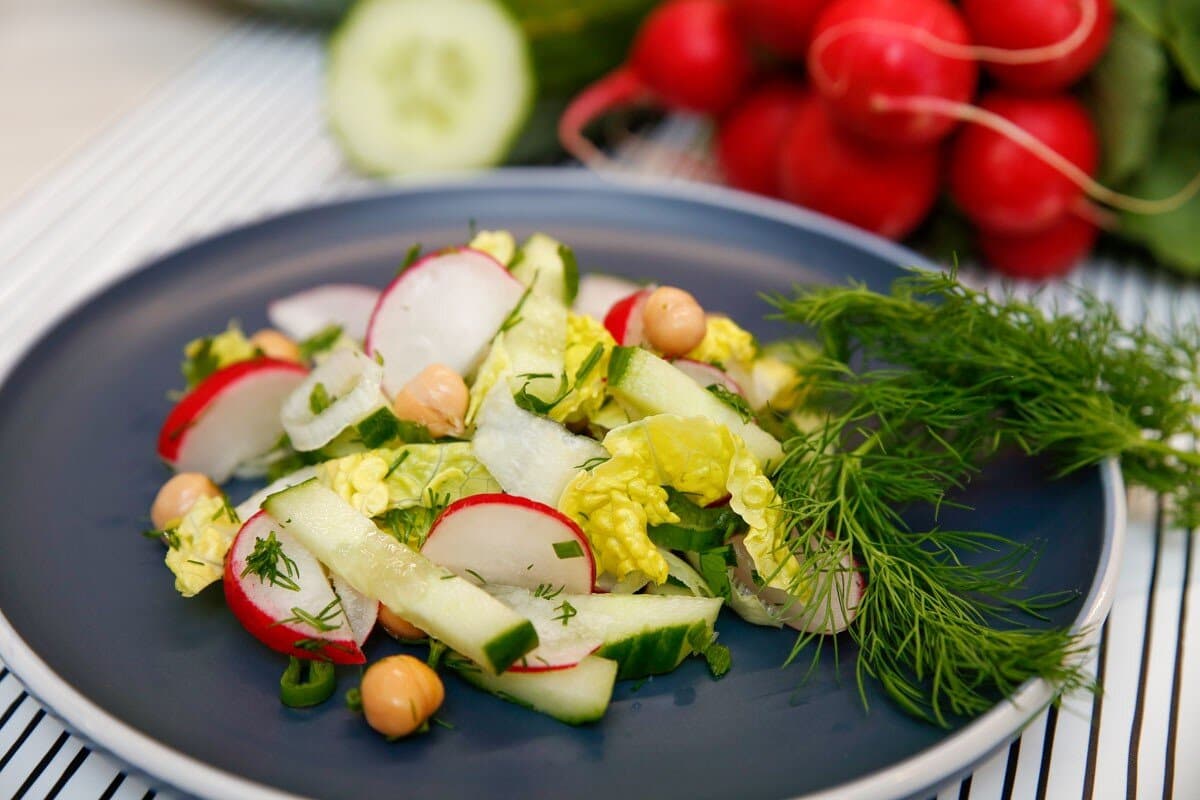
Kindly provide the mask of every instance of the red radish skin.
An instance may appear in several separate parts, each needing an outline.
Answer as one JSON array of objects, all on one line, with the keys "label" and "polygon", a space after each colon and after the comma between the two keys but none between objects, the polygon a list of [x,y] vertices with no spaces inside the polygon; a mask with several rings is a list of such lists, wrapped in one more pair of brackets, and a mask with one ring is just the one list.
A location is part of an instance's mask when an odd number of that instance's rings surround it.
[{"label": "red radish skin", "polygon": [[742,100],[720,120],[717,133],[716,152],[727,183],[739,189],[780,198],[781,193],[778,157],[783,139],[791,123],[797,107],[806,94],[800,86],[782,81],[775,81],[756,89]]},{"label": "red radish skin", "polygon": [[918,226],[930,210],[937,196],[939,179],[939,154],[935,146],[903,150],[881,149],[850,139],[836,129],[825,107],[815,95],[810,94],[802,102],[781,147],[780,166],[783,195],[786,199],[892,239],[902,238]]},{"label": "red radish skin", "polygon": [[641,289],[643,285],[627,278],[601,273],[589,273],[580,277],[579,287],[572,309],[575,313],[584,314],[602,322],[614,303]]},{"label": "red radish skin", "polygon": [[305,378],[307,371],[303,366],[290,362],[267,358],[259,358],[231,365],[209,376],[184,397],[170,412],[159,432],[157,447],[160,457],[176,470],[203,473],[218,484],[228,480],[239,467],[272,449],[283,433],[279,412],[285,399]]},{"label": "red radish skin", "polygon": [[307,369],[293,362],[267,358],[259,358],[233,364],[210,375],[180,400],[169,414],[160,430],[157,442],[158,456],[169,462],[174,462],[178,455],[180,446],[188,429],[202,412],[225,387],[248,375],[263,369],[275,369],[292,372],[302,375],[307,374]]},{"label": "red radish skin", "polygon": [[[586,536],[575,522],[551,506],[522,496],[499,493],[485,493],[466,497],[456,501],[443,510],[429,531],[421,552],[433,561],[451,569],[462,568],[464,564],[448,562],[444,541],[453,534],[449,533],[460,521],[470,518],[472,524],[478,522],[495,543],[496,553],[481,552],[482,548],[473,549],[470,557],[479,559],[478,568],[473,570],[490,582],[533,589],[548,582],[570,594],[587,594],[595,584],[596,566],[590,543]],[[551,549],[528,558],[542,557],[555,568],[568,566],[577,579],[572,581],[550,579],[536,560],[529,570],[524,563],[515,565],[511,574],[502,575],[490,573],[488,569],[497,569],[503,572],[506,568],[501,557],[515,551],[515,543],[511,538],[505,540],[496,520],[498,509],[517,510],[531,515],[527,519],[553,522],[554,541],[574,541],[579,544],[582,557],[560,559]],[[521,533],[536,530],[527,522],[520,529]],[[456,542],[454,556],[459,555]],[[575,564],[585,568],[576,571]],[[540,537],[546,531],[536,531]],[[470,532],[460,528],[460,532]]]},{"label": "red radish skin", "polygon": [[560,119],[558,131],[560,140],[566,150],[587,163],[604,158],[584,136],[583,131],[591,121],[621,106],[657,104],[669,109],[711,114],[720,114],[737,99],[752,76],[754,64],[737,30],[731,7],[723,0],[671,0],[653,11],[644,21],[635,38],[628,63],[588,87],[572,101]]},{"label": "red radish skin", "polygon": [[[980,125],[969,125],[963,129],[952,145],[948,168],[948,186],[951,195],[964,214],[980,228],[991,233],[1027,234],[1046,229],[1062,218],[1073,205],[1082,199],[1083,191],[1071,178],[1047,164],[1011,138]],[[1025,96],[998,91],[984,97],[979,104],[980,109],[1012,122],[1084,172],[1090,174],[1095,171],[1098,159],[1098,141],[1094,126],[1083,106],[1069,95]]]},{"label": "red radish skin", "polygon": [[1044,280],[1065,275],[1092,249],[1099,232],[1095,224],[1073,213],[1069,213],[1045,230],[1029,234],[1012,235],[979,231],[977,238],[979,248],[988,264],[1005,275],[1026,280]]},{"label": "red radish skin", "polygon": [[653,291],[653,286],[635,292],[613,304],[603,321],[605,327],[620,346],[637,346],[643,343],[643,327],[642,312],[648,297]]},{"label": "red radish skin", "polygon": [[[1026,63],[1006,63],[985,59],[984,68],[1003,87],[1028,92],[1054,92],[1067,88],[1085,75],[1102,55],[1110,37],[1113,23],[1113,9],[1110,0],[963,0],[961,10],[974,42],[984,48],[1021,52],[1042,49],[1047,54],[1040,59]],[[1049,57],[1051,47],[1061,51]]]},{"label": "red radish skin", "polygon": [[837,0],[826,9],[816,23],[807,65],[814,85],[840,125],[860,136],[882,144],[899,145],[929,144],[946,136],[958,122],[954,118],[925,111],[884,107],[888,98],[932,97],[955,103],[967,103],[974,93],[978,72],[975,60],[942,54],[929,48],[921,37],[958,46],[970,45],[969,33],[958,11],[945,0]]},{"label": "red radish skin", "polygon": [[788,60],[803,61],[808,51],[813,27],[821,11],[830,4],[830,0],[731,0],[739,28],[750,41],[767,49],[769,53]]},{"label": "red radish skin", "polygon": [[[271,517],[264,512],[259,512],[244,523],[226,555],[223,587],[228,608],[248,632],[271,649],[294,657],[306,659],[322,658],[337,664],[365,664],[365,656],[353,638],[331,639],[331,632],[321,632],[284,623],[277,617],[270,614],[251,598],[245,585],[245,581],[258,581],[257,576],[241,574],[245,567],[244,555],[252,551],[251,539],[266,538],[272,530],[281,539],[284,535]],[[279,604],[282,608],[293,602],[291,590],[280,587],[263,586],[262,592],[278,592],[289,596]],[[310,639],[329,640],[326,644],[314,651],[296,646],[296,643]],[[329,596],[334,595],[323,573],[315,576],[325,583]],[[347,624],[341,628],[352,637],[353,633]],[[291,547],[301,547],[296,541],[288,540]],[[315,560],[311,559],[316,571],[321,572]],[[320,609],[307,609],[314,613]],[[302,580],[307,572],[302,572]]]}]

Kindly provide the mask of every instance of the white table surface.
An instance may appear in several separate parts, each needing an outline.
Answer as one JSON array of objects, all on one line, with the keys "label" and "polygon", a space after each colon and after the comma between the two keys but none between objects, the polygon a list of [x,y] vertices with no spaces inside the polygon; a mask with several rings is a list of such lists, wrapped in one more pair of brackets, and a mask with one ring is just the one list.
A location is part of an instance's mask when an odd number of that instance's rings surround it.
[{"label": "white table surface", "polygon": [[[0,153],[0,197],[21,197],[0,214],[0,373],[57,313],[153,254],[238,221],[361,188],[324,132],[320,107],[321,38],[308,31],[239,21],[236,15],[180,0],[0,0],[0,97],[17,85],[32,127],[9,126]],[[1104,695],[1071,697],[1060,711],[1039,714],[1018,741],[978,769],[968,780],[943,789],[940,799],[1200,797],[1200,645],[1195,536],[1156,525],[1152,503],[1135,502],[1117,597],[1093,667],[1104,685]],[[86,747],[26,693],[18,677],[0,666],[0,797],[134,798],[157,792],[118,761]],[[121,78],[108,88],[93,88],[94,106],[57,109],[12,74],[13,63],[5,45],[12,19],[63,47],[70,37],[51,31],[54,12],[29,8],[44,5],[78,10],[105,6],[166,36],[179,47],[110,44],[127,67],[146,54],[147,71],[111,67]],[[1078,270],[1071,279],[1117,304],[1127,321],[1196,317],[1200,294],[1194,287],[1110,263]],[[680,120],[666,125],[653,148],[626,151],[623,159],[648,172],[677,172],[670,153],[694,140],[696,128]],[[50,66],[46,86],[66,93],[72,71]]]},{"label": "white table surface", "polygon": [[232,28],[245,15],[241,8],[215,0],[0,0],[0,98],[5,106],[0,134],[0,210],[7,206],[106,127],[195,60],[214,39]]}]

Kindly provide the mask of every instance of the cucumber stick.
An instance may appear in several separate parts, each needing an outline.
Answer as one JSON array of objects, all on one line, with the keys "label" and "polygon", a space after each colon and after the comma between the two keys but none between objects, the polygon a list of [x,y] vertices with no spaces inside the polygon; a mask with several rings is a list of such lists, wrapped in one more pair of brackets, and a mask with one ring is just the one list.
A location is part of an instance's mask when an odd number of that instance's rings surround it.
[{"label": "cucumber stick", "polygon": [[679,369],[645,349],[633,347],[615,347],[611,356],[607,378],[611,392],[633,416],[646,416],[663,413],[706,417],[729,428],[735,434],[740,436],[765,472],[769,472],[771,465],[778,465],[782,458],[782,445],[754,422],[743,418],[739,412],[696,383]]},{"label": "cucumber stick", "polygon": [[559,301],[531,291],[522,301],[516,311],[516,323],[505,332],[504,345],[511,360],[512,373],[511,388],[515,391],[522,390],[546,402],[553,402],[562,387],[562,378],[565,373],[565,349],[568,324],[566,307]]},{"label": "cucumber stick", "polygon": [[510,268],[512,274],[538,294],[551,298],[566,306],[570,306],[578,294],[580,278],[577,262],[571,250],[555,239],[541,233],[535,233],[523,243]]},{"label": "cucumber stick", "polygon": [[619,663],[618,679],[632,679],[673,671],[693,650],[692,643],[698,638],[707,643],[711,638],[723,600],[711,597],[601,594],[575,595],[556,593],[551,588],[538,594],[522,588],[488,585],[485,589],[534,623],[540,631],[559,625],[571,628],[572,635],[581,640],[593,639],[600,644],[596,654]]},{"label": "cucumber stick", "polygon": [[270,496],[262,506],[277,522],[305,545],[323,564],[363,594],[376,599],[435,638],[493,672],[500,673],[539,643],[532,623],[469,582],[436,565],[416,551],[380,532],[373,522],[314,479]]},{"label": "cucumber stick", "polygon": [[604,716],[610,701],[618,669],[615,661],[589,655],[572,668],[534,672],[508,672],[498,675],[488,675],[472,663],[450,658],[445,663],[469,683],[502,698],[574,725],[597,721]]},{"label": "cucumber stick", "polygon": [[525,36],[519,24],[503,6],[490,0],[364,0],[356,4],[333,35],[329,45],[326,91],[329,122],[352,162],[367,173],[387,175],[487,167],[502,162],[527,120],[537,91]]}]

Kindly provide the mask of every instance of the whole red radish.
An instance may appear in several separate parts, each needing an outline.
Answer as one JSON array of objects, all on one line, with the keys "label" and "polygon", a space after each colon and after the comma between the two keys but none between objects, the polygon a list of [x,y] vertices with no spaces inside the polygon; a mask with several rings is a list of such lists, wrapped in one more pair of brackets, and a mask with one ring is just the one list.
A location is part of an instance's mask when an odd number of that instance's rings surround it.
[{"label": "whole red radish", "polygon": [[980,53],[986,70],[1004,87],[1029,92],[1053,92],[1066,88],[1084,76],[1101,56],[1109,40],[1113,22],[1113,10],[1110,0],[963,0],[961,9],[974,42],[981,47],[1010,51],[1006,53]]},{"label": "whole red radish", "polygon": [[837,129],[820,99],[810,93],[800,102],[780,149],[780,170],[783,195],[786,199],[892,239],[900,239],[917,227],[933,205],[938,192],[939,156],[936,146],[903,149],[879,148],[847,136]]},{"label": "whole red radish", "polygon": [[1006,275],[1023,279],[1043,280],[1065,274],[1091,250],[1099,233],[1094,224],[1073,213],[1068,213],[1046,229],[1030,234],[1008,234],[980,231],[977,238],[979,248],[988,264]]},{"label": "whole red radish", "polygon": [[[1031,233],[1046,229],[1061,218],[1071,206],[1082,198],[1084,192],[1059,170],[1052,167],[1009,136],[982,125],[969,124],[958,135],[951,148],[948,169],[948,183],[950,194],[966,216],[982,229],[992,232],[1012,234]],[[982,98],[979,108],[1015,125],[1088,174],[1095,172],[1098,158],[1098,141],[1094,126],[1083,106],[1069,95],[1027,96],[997,91]]]},{"label": "whole red radish", "polygon": [[739,97],[753,72],[753,62],[735,24],[732,8],[723,0],[671,0],[653,11],[642,24],[634,41],[628,63],[593,84],[572,100],[559,121],[559,139],[568,151],[584,160],[596,156],[595,148],[583,137],[583,130],[589,122],[607,111],[624,105],[656,103],[669,109],[714,114],[724,111]]},{"label": "whole red radish", "polygon": [[839,123],[856,134],[884,144],[927,144],[944,137],[957,123],[953,117],[931,111],[888,108],[887,101],[914,98],[934,98],[951,103],[966,103],[973,95],[977,78],[977,64],[961,52],[970,42],[968,30],[956,8],[944,0],[837,0],[822,13],[815,26],[807,63],[812,82]]},{"label": "whole red radish", "polygon": [[774,81],[754,90],[720,120],[717,131],[716,152],[727,183],[739,189],[777,197],[781,194],[778,155],[783,138],[791,122],[797,107],[807,93],[800,86],[784,81]]},{"label": "whole red radish", "polygon": [[811,38],[812,29],[817,17],[830,0],[731,0],[740,29],[754,43],[764,47],[773,54],[783,58],[801,61],[805,58]]}]

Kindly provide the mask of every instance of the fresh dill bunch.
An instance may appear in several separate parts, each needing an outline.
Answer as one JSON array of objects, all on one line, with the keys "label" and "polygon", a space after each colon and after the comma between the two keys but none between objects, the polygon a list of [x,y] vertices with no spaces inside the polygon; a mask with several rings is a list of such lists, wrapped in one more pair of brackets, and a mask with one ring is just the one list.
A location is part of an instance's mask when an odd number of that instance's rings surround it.
[{"label": "fresh dill bunch", "polygon": [[[1126,482],[1145,486],[1168,498],[1168,509],[1177,523],[1187,528],[1200,524],[1200,455],[1193,449],[1197,430],[1197,377],[1200,373],[1200,331],[1194,324],[1160,336],[1144,328],[1125,329],[1112,309],[1089,295],[1079,295],[1079,314],[1050,316],[1031,304],[1012,297],[995,298],[959,283],[956,274],[916,270],[894,283],[890,294],[875,293],[862,286],[801,288],[793,298],[774,297],[780,317],[815,328],[829,363],[816,363],[806,372],[820,387],[845,397],[881,392],[897,369],[912,373],[908,384],[927,382],[934,407],[950,405],[937,399],[939,393],[972,403],[974,424],[995,427],[996,445],[1015,444],[1029,454],[1049,452],[1056,456],[1062,475],[1113,457],[1120,459]],[[841,380],[829,380],[835,362],[845,370]],[[865,371],[863,365],[887,364],[891,370]],[[979,408],[987,408],[987,420],[978,418]]]},{"label": "fresh dill bunch", "polygon": [[[773,297],[781,318],[813,328],[823,351],[801,368],[810,408],[821,422],[791,429],[785,445],[785,459],[775,475],[776,488],[799,533],[796,546],[829,535],[830,560],[852,554],[866,574],[868,587],[849,631],[859,647],[857,675],[861,689],[871,677],[908,713],[945,726],[955,717],[978,715],[1032,677],[1042,677],[1062,691],[1089,684],[1079,665],[1085,646],[1082,634],[1044,626],[1042,611],[1071,599],[1070,594],[1027,598],[1021,591],[1037,554],[1006,538],[982,531],[912,530],[902,515],[912,507],[942,507],[1004,446],[1057,456],[1062,474],[1113,457],[1120,458],[1128,479],[1170,496],[1177,520],[1188,526],[1200,519],[1200,456],[1177,445],[1196,434],[1193,395],[1200,340],[1192,330],[1163,337],[1122,328],[1112,310],[1091,298],[1081,298],[1081,315],[1051,318],[1030,304],[1008,297],[997,299],[959,284],[956,275],[921,271],[897,281],[887,295],[860,286],[800,288],[794,297]],[[798,654],[819,636],[799,638],[791,657]]]}]

